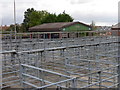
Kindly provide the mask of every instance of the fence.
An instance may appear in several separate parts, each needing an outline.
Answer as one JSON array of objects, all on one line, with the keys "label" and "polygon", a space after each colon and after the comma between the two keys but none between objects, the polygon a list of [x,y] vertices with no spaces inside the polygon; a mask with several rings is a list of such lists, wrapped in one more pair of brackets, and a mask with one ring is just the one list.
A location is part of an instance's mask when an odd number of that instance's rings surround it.
[{"label": "fence", "polygon": [[81,37],[79,33],[72,33],[74,34],[72,37],[71,33],[58,33],[57,31],[59,37],[54,37],[53,39],[54,33],[38,33],[30,34],[17,34],[17,38],[15,41],[14,35],[7,34],[2,36],[2,49],[3,49],[1,53],[2,55],[2,74],[0,74],[0,75],[2,79],[1,88],[9,87],[14,88],[57,88],[55,87],[64,88],[118,88],[119,86],[120,81],[119,77],[120,73],[119,68],[119,57],[118,53],[119,47],[119,36],[101,36],[99,35],[95,36],[91,36]]}]

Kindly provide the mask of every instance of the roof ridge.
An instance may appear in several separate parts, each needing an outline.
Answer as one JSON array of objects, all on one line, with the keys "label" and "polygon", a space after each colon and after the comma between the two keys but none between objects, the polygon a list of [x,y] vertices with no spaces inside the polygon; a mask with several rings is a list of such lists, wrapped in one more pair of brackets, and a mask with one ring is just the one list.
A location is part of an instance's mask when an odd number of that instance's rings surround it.
[{"label": "roof ridge", "polygon": [[29,28],[29,31],[33,30],[31,29],[38,30],[36,29],[43,30],[43,29],[46,30],[44,29],[55,30],[61,30],[61,28],[63,28],[76,24],[80,24],[84,25],[88,27],[90,27],[90,25],[85,24],[81,22],[77,22],[79,21],[75,22],[61,22],[49,23],[45,23],[40,25],[34,26]]}]

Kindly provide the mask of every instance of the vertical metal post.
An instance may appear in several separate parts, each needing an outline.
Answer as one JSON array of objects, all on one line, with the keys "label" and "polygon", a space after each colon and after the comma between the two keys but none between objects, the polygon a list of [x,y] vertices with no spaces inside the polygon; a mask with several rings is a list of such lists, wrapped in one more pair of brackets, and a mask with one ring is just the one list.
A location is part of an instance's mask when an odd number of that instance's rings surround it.
[{"label": "vertical metal post", "polygon": [[[117,70],[118,76],[118,84],[119,82],[118,86],[118,90],[120,90],[120,36],[116,36],[118,37],[118,59],[117,57],[118,62],[118,66]],[[120,21],[120,0],[118,3],[118,27],[120,27],[120,23],[119,25]],[[118,29],[118,34],[120,31],[120,29]]]},{"label": "vertical metal post", "polygon": [[[2,54],[0,54],[0,89],[2,89]],[[0,51],[2,51],[2,34],[0,34]]]},{"label": "vertical metal post", "polygon": [[[44,47],[44,52],[42,53],[43,57],[42,55],[43,58],[42,63],[44,63],[45,65],[46,61],[46,35],[47,34],[43,33],[43,41],[44,45],[43,49]],[[41,73],[42,85],[45,85],[44,78],[45,74],[42,70]],[[42,64],[43,68],[47,68],[43,65]]]},{"label": "vertical metal post", "polygon": [[89,60],[88,64],[89,72],[88,81],[88,85],[92,84],[91,83],[91,73],[90,75],[91,71],[91,65],[89,64],[91,64]]},{"label": "vertical metal post", "polygon": [[16,39],[16,32],[17,34],[16,29],[16,11],[15,0],[14,1],[14,23],[15,27],[14,25],[15,35],[15,41]]},{"label": "vertical metal post", "polygon": [[[44,45],[43,46],[44,50],[43,55],[43,63],[47,62],[46,61],[46,34],[44,32],[43,37],[43,41]],[[45,68],[45,67],[44,66],[44,68]]]},{"label": "vertical metal post", "polygon": [[[0,54],[0,89],[2,89],[2,54]],[[2,15],[0,15],[0,21],[1,19],[0,23],[1,27],[0,30],[0,51],[2,51]]]},{"label": "vertical metal post", "polygon": [[41,56],[40,63],[40,68],[44,68],[41,66],[43,66],[42,62],[43,64],[42,59],[43,61],[43,52],[40,52],[40,58]]},{"label": "vertical metal post", "polygon": [[72,88],[77,88],[77,81],[75,77],[72,81]]},{"label": "vertical metal post", "polygon": [[[68,67],[69,59],[69,46],[68,48],[69,40],[67,36],[66,41],[66,53],[65,64],[66,70],[66,74],[69,75],[68,70],[69,72],[69,65]],[[67,33],[66,33],[67,35],[69,34]]]},{"label": "vertical metal post", "polygon": [[[21,64],[20,65],[20,83],[21,87],[24,87],[23,82],[23,75],[22,77],[23,68]],[[21,62],[20,61],[20,63],[21,63]]]},{"label": "vertical metal post", "polygon": [[99,83],[100,81],[99,86],[99,90],[101,90],[101,82],[102,84],[101,79],[101,71],[98,72],[99,76]]},{"label": "vertical metal post", "polygon": [[[16,61],[14,60],[16,60],[15,53],[11,53],[11,60],[12,66],[11,64],[12,70],[12,71],[16,71],[15,64]],[[17,73],[15,72],[16,77],[17,75]]]},{"label": "vertical metal post", "polygon": [[[53,62],[55,62],[54,53],[54,49],[52,52],[52,58]],[[53,63],[53,70],[54,72],[55,64],[55,63]]]},{"label": "vertical metal post", "polygon": [[120,39],[118,39],[118,59],[117,57],[118,65],[117,71],[118,75],[118,84],[119,82],[118,86],[118,90],[120,90]]}]

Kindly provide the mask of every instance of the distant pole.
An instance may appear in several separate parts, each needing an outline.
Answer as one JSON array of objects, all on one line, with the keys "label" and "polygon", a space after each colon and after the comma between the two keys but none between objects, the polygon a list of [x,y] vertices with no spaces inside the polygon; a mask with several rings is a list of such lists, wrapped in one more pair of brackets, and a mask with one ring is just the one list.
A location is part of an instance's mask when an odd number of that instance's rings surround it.
[{"label": "distant pole", "polygon": [[15,0],[14,1],[14,26],[15,38],[16,41],[16,32],[17,34],[16,27],[16,11]]}]

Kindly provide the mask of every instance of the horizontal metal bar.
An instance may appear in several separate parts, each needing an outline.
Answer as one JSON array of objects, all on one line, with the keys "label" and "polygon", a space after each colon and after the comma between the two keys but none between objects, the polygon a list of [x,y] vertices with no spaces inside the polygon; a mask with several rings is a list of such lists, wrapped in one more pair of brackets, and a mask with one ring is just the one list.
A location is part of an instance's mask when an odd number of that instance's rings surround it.
[{"label": "horizontal metal bar", "polygon": [[111,55],[99,54],[99,56],[103,56],[116,58],[120,58],[120,56],[116,55]]},{"label": "horizontal metal bar", "polygon": [[[1,61],[6,62],[8,62],[14,60],[12,59],[16,59],[12,57],[13,58],[9,57],[3,58],[5,57],[1,58],[4,60]],[[6,60],[6,58],[7,58],[7,59]]]},{"label": "horizontal metal bar", "polygon": [[[45,49],[37,49],[37,50],[22,51],[17,53],[35,53],[35,52],[52,51],[52,50],[61,50],[61,49],[66,49],[66,48],[78,48],[78,47],[93,46],[91,44],[85,44],[85,45],[70,45],[70,46],[56,47],[56,48],[45,48]],[[93,44],[93,45],[99,45],[99,43],[96,44]],[[100,44],[105,44],[105,43],[100,43]],[[112,42],[113,43],[113,42]],[[106,43],[107,44],[107,43]]]},{"label": "horizontal metal bar", "polygon": [[19,54],[24,53],[28,53],[39,52],[43,52],[45,50],[43,49],[38,49],[36,50],[32,50],[26,51],[16,52]]},{"label": "horizontal metal bar", "polygon": [[[3,73],[2,74],[2,75],[14,73],[19,72],[19,69],[18,71],[14,71]],[[1,74],[0,73],[0,75],[1,75]]]},{"label": "horizontal metal bar", "polygon": [[15,80],[4,82],[2,84],[12,83],[15,82],[19,82],[21,80],[19,79],[17,80]]},{"label": "horizontal metal bar", "polygon": [[4,51],[0,52],[0,54],[7,54],[12,53],[16,53],[16,50],[13,50],[9,51]]},{"label": "horizontal metal bar", "polygon": [[13,78],[19,78],[19,76],[10,76],[12,77],[7,77],[1,79],[4,80],[5,80]]},{"label": "horizontal metal bar", "polygon": [[35,85],[28,82],[22,81],[22,83],[26,84],[35,88],[37,88],[39,87]]},{"label": "horizontal metal bar", "polygon": [[69,79],[58,82],[47,85],[41,87],[37,87],[40,89],[48,87],[62,83],[69,81],[71,81],[76,78],[71,78],[73,79]]},{"label": "horizontal metal bar", "polygon": [[118,49],[114,50],[110,50],[106,52],[102,52],[101,54],[111,53],[114,52],[118,52]]},{"label": "horizontal metal bar", "polygon": [[89,68],[81,66],[71,65],[72,64],[67,64],[67,66],[71,67],[84,69],[94,71],[99,69],[92,68]]},{"label": "horizontal metal bar", "polygon": [[[111,88],[118,85],[119,84],[120,84],[120,83],[115,83],[117,84],[111,85],[113,86],[109,86],[106,88]],[[118,88],[119,88],[119,87],[118,86]]]},{"label": "horizontal metal bar", "polygon": [[79,72],[78,74],[76,72],[76,75],[79,75],[82,77],[87,76],[89,75],[99,73],[97,72],[101,71],[101,73],[106,70],[108,70],[116,67],[120,65],[116,65],[116,66],[109,67],[101,70],[97,70],[93,72],[86,74],[81,75],[83,74],[80,75]]},{"label": "horizontal metal bar", "polygon": [[[19,66],[19,64],[15,64],[15,65],[8,66],[4,66],[3,69],[6,68],[11,68],[18,66]],[[14,68],[14,69],[15,69],[16,68]]]},{"label": "horizontal metal bar", "polygon": [[[107,72],[103,71],[103,73],[112,74],[113,75],[114,73],[114,75],[118,73],[112,72]],[[117,67],[116,66],[116,68],[117,68]],[[117,71],[117,70],[116,69],[116,71]]]},{"label": "horizontal metal bar", "polygon": [[[103,60],[101,59],[97,60],[93,60],[81,59],[79,57],[79,60],[77,56],[71,56],[73,57],[69,57],[71,58],[67,60],[69,61],[73,61],[73,58],[75,62],[76,61],[82,62],[80,61],[87,62],[94,62],[99,63],[108,64],[117,65],[117,63],[110,62],[109,60]],[[75,61],[75,59],[76,59],[76,60]]]},{"label": "horizontal metal bar", "polygon": [[92,86],[100,83],[105,82],[105,81],[115,77],[118,77],[118,75],[117,75],[110,77],[106,79],[102,79],[102,80],[92,84],[82,87],[81,88],[91,87]]},{"label": "horizontal metal bar", "polygon": [[16,84],[5,85],[7,86],[2,86],[3,89],[9,87],[17,85],[20,85],[20,83],[14,83]]},{"label": "horizontal metal bar", "polygon": [[73,78],[72,77],[65,75],[63,75],[63,74],[52,71],[43,69],[41,68],[36,67],[24,64],[21,64],[21,66],[28,67],[34,69],[39,70],[53,74],[65,77],[69,78]]},{"label": "horizontal metal bar", "polygon": [[97,85],[96,83],[96,86],[100,86],[106,88],[108,87],[104,85]]},{"label": "horizontal metal bar", "polygon": [[[50,83],[54,83],[46,80],[44,80],[39,78],[28,74],[22,73],[22,75],[32,78],[38,80],[45,82],[52,84]],[[60,85],[56,85],[63,88],[67,88],[65,87]]]}]

